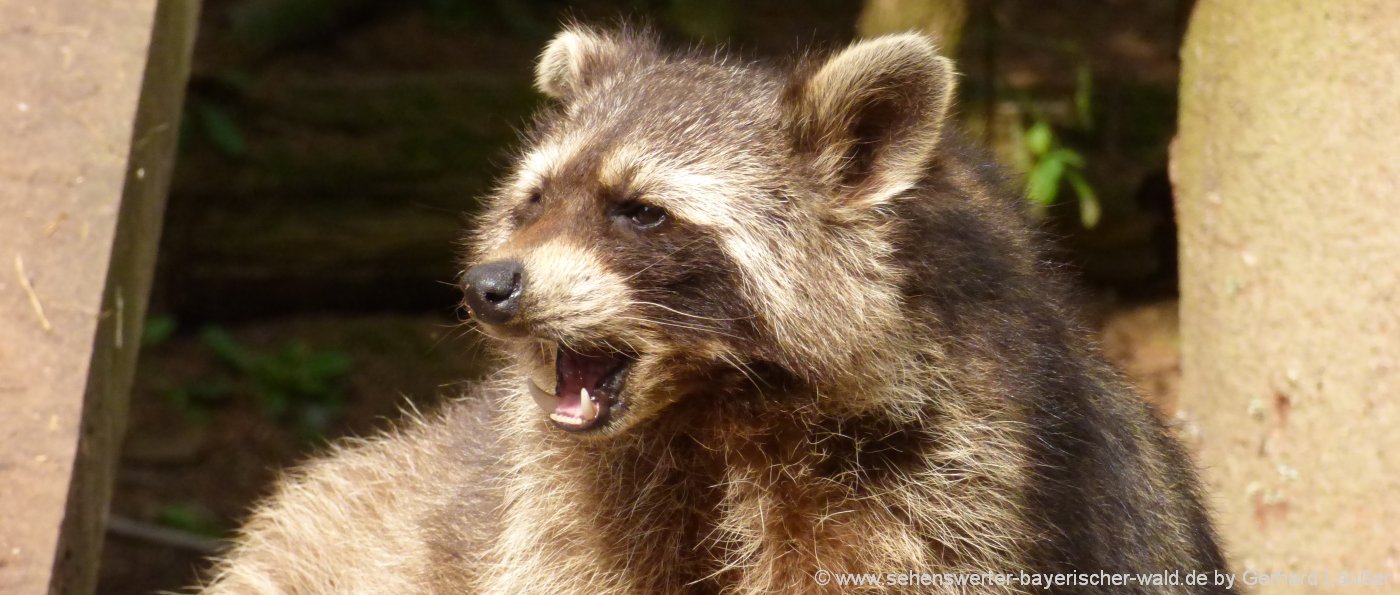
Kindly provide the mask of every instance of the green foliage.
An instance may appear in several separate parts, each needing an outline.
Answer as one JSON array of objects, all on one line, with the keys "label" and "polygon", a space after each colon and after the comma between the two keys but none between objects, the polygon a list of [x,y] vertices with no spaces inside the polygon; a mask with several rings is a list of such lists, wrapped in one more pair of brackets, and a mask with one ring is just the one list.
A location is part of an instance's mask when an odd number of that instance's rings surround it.
[{"label": "green foliage", "polygon": [[1102,215],[1102,205],[1092,187],[1079,169],[1066,171],[1065,178],[1074,190],[1079,200],[1079,208],[1081,223],[1085,228],[1094,228],[1100,220]]},{"label": "green foliage", "polygon": [[142,339],[142,346],[148,348],[158,346],[168,341],[178,329],[178,324],[174,316],[167,314],[154,314],[147,317],[143,328]]},{"label": "green foliage", "polygon": [[201,334],[201,341],[219,362],[252,383],[255,395],[262,410],[275,418],[292,422],[309,435],[319,435],[339,413],[342,405],[342,383],[351,368],[351,360],[341,352],[314,350],[298,342],[289,343],[273,353],[256,352],[240,344],[223,329],[207,328]]},{"label": "green foliage", "polygon": [[229,111],[217,103],[191,96],[187,102],[187,121],[183,131],[186,136],[196,136],[207,141],[223,156],[231,158],[240,158],[247,153],[245,140],[240,128]]},{"label": "green foliage", "polygon": [[1026,196],[1033,206],[1042,210],[1055,203],[1064,185],[1069,185],[1078,197],[1082,225],[1086,228],[1092,228],[1097,225],[1101,216],[1101,206],[1095,193],[1084,174],[1085,159],[1082,154],[1063,145],[1051,126],[1046,120],[1037,117],[1029,127],[1021,131],[1021,142],[1018,149],[1021,154],[1020,160],[1027,165]]},{"label": "green foliage", "polygon": [[1076,86],[1074,96],[1075,113],[1078,126],[1085,130],[1093,129],[1092,96],[1093,90],[1092,69],[1088,62],[1081,62],[1076,70]]},{"label": "green foliage", "polygon": [[[212,410],[226,405],[240,394],[251,394],[259,407],[266,415],[294,425],[308,436],[319,436],[341,411],[343,383],[352,368],[351,358],[337,351],[313,349],[299,342],[289,342],[272,352],[259,352],[238,342],[224,329],[209,326],[199,334],[200,343],[225,370],[167,389],[164,395],[170,405],[196,423],[208,423]],[[147,319],[142,338],[143,347],[151,348],[167,343],[179,328],[176,319],[169,315],[153,315]]]},{"label": "green foliage", "polygon": [[212,410],[228,403],[236,392],[232,381],[223,377],[213,377],[175,387],[164,394],[166,401],[174,408],[196,423],[203,424],[208,422]]},{"label": "green foliage", "polygon": [[[1016,130],[1018,140],[1016,148],[1018,161],[1027,173],[1025,195],[1034,208],[1042,212],[1057,201],[1063,187],[1068,186],[1077,197],[1081,223],[1086,228],[1094,228],[1102,217],[1102,206],[1094,189],[1085,175],[1086,161],[1082,153],[1069,147],[1048,119],[1026,101],[1030,115],[1029,124]],[[1076,87],[1073,99],[1075,127],[1084,132],[1092,128],[1092,73],[1087,63],[1081,63],[1076,73]]]},{"label": "green foliage", "polygon": [[[169,404],[188,418],[198,423],[207,423],[211,409],[226,402],[233,392],[232,384],[225,378],[214,378],[170,388],[163,394]],[[168,343],[179,329],[178,321],[174,316],[167,314],[152,314],[146,318],[142,335],[142,347],[148,349],[158,348]]]},{"label": "green foliage", "polygon": [[174,504],[166,506],[159,510],[155,519],[158,524],[197,535],[213,538],[220,538],[226,534],[226,529],[212,513],[204,507],[197,504]]}]

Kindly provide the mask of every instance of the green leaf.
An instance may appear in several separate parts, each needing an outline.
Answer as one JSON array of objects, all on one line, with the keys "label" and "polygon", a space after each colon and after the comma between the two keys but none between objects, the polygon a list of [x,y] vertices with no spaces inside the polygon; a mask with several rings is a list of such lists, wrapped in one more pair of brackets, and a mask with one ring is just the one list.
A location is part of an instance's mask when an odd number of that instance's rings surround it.
[{"label": "green leaf", "polygon": [[280,420],[306,426],[306,418],[311,420],[309,427],[322,428],[339,414],[342,397],[342,380],[352,369],[352,360],[341,352],[316,350],[298,341],[287,342],[274,352],[261,352],[248,349],[236,342],[228,332],[212,326],[201,333],[202,341],[218,360],[236,371],[251,385],[253,397],[264,414]]},{"label": "green leaf", "polygon": [[1053,132],[1049,124],[1043,120],[1037,120],[1027,131],[1025,137],[1025,141],[1026,147],[1036,156],[1047,154],[1053,142]]},{"label": "green leaf", "polygon": [[1102,213],[1101,206],[1092,187],[1084,177],[1078,171],[1069,171],[1066,176],[1069,183],[1078,195],[1080,216],[1083,227],[1091,229],[1099,223]]},{"label": "green leaf", "polygon": [[1065,162],[1058,159],[1045,159],[1036,164],[1028,175],[1026,195],[1032,203],[1043,206],[1052,204],[1056,197],[1061,180],[1065,171]]},{"label": "green leaf", "polygon": [[311,354],[309,364],[318,376],[325,378],[337,378],[345,375],[351,370],[351,361],[349,357],[342,353],[330,351],[322,351]]},{"label": "green leaf", "polygon": [[1064,162],[1067,165],[1074,168],[1082,168],[1085,164],[1084,157],[1078,152],[1068,148],[1062,147],[1056,147],[1043,157],[1044,160],[1056,160]]},{"label": "green leaf", "polygon": [[282,418],[290,411],[293,400],[290,396],[283,391],[276,388],[263,386],[257,393],[257,400],[264,413],[271,417],[278,418]]},{"label": "green leaf", "polygon": [[218,327],[208,327],[201,334],[201,341],[208,350],[222,363],[241,373],[251,373],[256,363],[254,356],[236,342],[228,332]]},{"label": "green leaf", "polygon": [[209,511],[197,505],[185,504],[176,504],[163,507],[157,514],[156,522],[161,525],[207,537],[220,537],[225,533],[220,524]]},{"label": "green leaf", "polygon": [[242,157],[246,152],[246,145],[242,134],[230,113],[220,106],[207,102],[199,102],[192,106],[201,130],[217,151],[227,157]]},{"label": "green leaf", "polygon": [[1092,129],[1093,125],[1092,118],[1092,98],[1093,86],[1092,69],[1089,63],[1084,62],[1078,65],[1076,73],[1076,86],[1074,98],[1074,103],[1077,121],[1080,127],[1086,130]]},{"label": "green leaf", "polygon": [[175,317],[167,314],[158,314],[147,317],[142,334],[142,346],[147,347],[153,347],[164,343],[174,334],[178,327]]},{"label": "green leaf", "polygon": [[233,386],[226,378],[216,377],[201,380],[171,389],[165,395],[167,402],[187,418],[199,424],[209,423],[210,411],[214,408],[226,404],[233,395]]}]

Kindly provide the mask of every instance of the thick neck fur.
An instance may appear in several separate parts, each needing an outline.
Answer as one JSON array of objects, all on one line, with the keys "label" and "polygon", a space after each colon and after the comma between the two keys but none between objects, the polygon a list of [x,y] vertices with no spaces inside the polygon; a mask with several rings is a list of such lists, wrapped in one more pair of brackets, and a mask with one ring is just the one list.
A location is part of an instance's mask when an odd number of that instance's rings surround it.
[{"label": "thick neck fur", "polygon": [[[499,586],[518,584],[514,569],[550,569],[551,576],[531,580],[558,580],[556,593],[584,584],[601,592],[674,592],[682,589],[731,592],[808,591],[815,570],[845,571],[874,568],[975,569],[1012,566],[1024,524],[1007,514],[1022,507],[1002,500],[1018,492],[1017,462],[1001,459],[1019,447],[998,425],[996,407],[985,408],[970,420],[977,405],[968,402],[916,421],[878,412],[855,418],[823,412],[820,398],[808,391],[774,392],[749,390],[679,403],[629,437],[606,443],[580,441],[532,423],[538,412],[526,409],[515,422],[516,450],[524,459],[508,485],[507,539],[496,549],[502,560]],[[639,575],[631,569],[666,570],[665,574]]]}]

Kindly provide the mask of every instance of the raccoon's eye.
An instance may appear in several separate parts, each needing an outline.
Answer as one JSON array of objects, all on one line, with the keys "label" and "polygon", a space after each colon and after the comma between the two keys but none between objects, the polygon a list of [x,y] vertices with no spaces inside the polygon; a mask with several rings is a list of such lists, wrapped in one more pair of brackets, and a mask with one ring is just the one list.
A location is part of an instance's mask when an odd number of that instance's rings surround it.
[{"label": "raccoon's eye", "polygon": [[628,201],[618,206],[614,212],[616,217],[620,218],[639,230],[650,230],[659,226],[667,220],[668,216],[664,209],[635,201]]}]

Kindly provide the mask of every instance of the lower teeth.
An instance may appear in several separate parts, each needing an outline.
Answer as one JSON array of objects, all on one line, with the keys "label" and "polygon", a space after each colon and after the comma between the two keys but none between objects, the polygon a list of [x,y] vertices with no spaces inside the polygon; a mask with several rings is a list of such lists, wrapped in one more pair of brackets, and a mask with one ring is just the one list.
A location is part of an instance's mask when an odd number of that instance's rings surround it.
[{"label": "lower teeth", "polygon": [[554,421],[564,424],[574,426],[581,425],[586,422],[579,418],[565,416],[560,414],[554,413],[556,414],[550,414],[549,418]]}]

